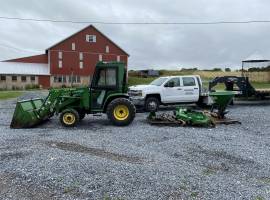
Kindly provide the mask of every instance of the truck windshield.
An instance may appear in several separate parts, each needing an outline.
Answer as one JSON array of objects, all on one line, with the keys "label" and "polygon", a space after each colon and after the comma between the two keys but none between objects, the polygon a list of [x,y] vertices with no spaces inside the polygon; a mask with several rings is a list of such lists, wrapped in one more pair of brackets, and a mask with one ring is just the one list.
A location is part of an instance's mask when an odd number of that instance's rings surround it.
[{"label": "truck windshield", "polygon": [[169,78],[159,78],[150,83],[150,85],[162,86],[161,85]]}]

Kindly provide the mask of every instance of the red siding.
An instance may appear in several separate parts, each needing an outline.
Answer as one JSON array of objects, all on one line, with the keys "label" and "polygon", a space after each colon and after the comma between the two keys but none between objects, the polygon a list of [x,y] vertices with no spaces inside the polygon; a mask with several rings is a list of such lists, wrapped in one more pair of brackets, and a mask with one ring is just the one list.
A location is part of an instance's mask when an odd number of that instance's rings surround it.
[{"label": "red siding", "polygon": [[50,76],[40,76],[39,75],[38,80],[39,85],[43,85],[41,86],[45,89],[48,89],[50,86]]},{"label": "red siding", "polygon": [[8,60],[5,62],[15,62],[30,63],[48,63],[48,56],[45,54],[41,54],[43,55],[39,55],[27,57],[20,58]]},{"label": "red siding", "polygon": [[[105,36],[92,26],[87,28],[69,38],[53,47],[49,49],[50,59],[51,64],[50,69],[51,74],[69,74],[73,71],[74,74],[88,76],[93,74],[96,64],[99,60],[99,56],[101,53],[104,61],[116,61],[118,56],[120,56],[121,60],[127,64],[128,56],[125,52]],[[96,35],[96,43],[92,43],[86,42],[86,34],[91,35]],[[59,63],[58,54],[59,50],[63,52],[63,59],[62,57],[63,64],[62,68],[59,68]],[[82,70],[80,67],[79,52],[83,52],[83,60],[84,66]],[[75,51],[72,51],[72,43],[75,43],[76,47]],[[109,47],[109,53],[105,52],[107,44]]]}]

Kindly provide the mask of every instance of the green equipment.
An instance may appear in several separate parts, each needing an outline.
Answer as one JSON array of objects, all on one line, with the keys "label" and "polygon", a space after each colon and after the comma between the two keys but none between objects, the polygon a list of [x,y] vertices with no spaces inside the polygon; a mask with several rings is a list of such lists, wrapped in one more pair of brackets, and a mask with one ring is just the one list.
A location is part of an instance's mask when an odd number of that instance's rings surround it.
[{"label": "green equipment", "polygon": [[181,108],[177,108],[175,114],[175,118],[184,121],[187,125],[196,126],[201,126],[205,127],[212,126],[213,124],[210,118],[205,113],[198,111],[192,110],[187,108],[183,108],[179,107]]},{"label": "green equipment", "polygon": [[62,125],[68,127],[73,127],[77,125],[79,121],[83,119],[86,114],[106,113],[109,119],[114,125],[121,126],[129,125],[134,119],[136,111],[135,106],[129,101],[129,97],[127,94],[127,83],[126,79],[127,73],[125,64],[121,62],[98,62],[95,71],[90,87],[71,88],[51,89],[48,96],[44,99],[33,99],[17,102],[12,121],[10,125],[11,128],[28,128],[33,127],[45,121],[54,115],[60,114],[59,118]]},{"label": "green equipment", "polygon": [[214,103],[213,104],[211,110],[212,113],[216,113],[217,117],[221,119],[224,119],[225,114],[227,114],[226,107],[230,104],[233,99],[233,98],[235,95],[235,93],[231,91],[215,91],[217,92],[213,92],[209,93],[209,95],[212,99]]},{"label": "green equipment", "polygon": [[211,119],[211,117],[207,115],[203,112],[201,111],[197,111],[187,108],[177,107],[173,114],[166,113],[158,114],[154,112],[150,112],[149,116],[148,117],[148,122],[153,125],[168,125],[187,126],[192,126],[209,127],[213,127],[215,126]]}]

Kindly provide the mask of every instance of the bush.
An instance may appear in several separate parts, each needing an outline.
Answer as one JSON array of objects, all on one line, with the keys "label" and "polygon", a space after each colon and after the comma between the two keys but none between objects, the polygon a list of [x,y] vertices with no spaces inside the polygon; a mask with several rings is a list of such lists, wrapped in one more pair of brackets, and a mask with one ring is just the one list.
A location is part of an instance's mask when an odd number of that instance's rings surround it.
[{"label": "bush", "polygon": [[231,72],[231,69],[229,68],[225,68],[225,72]]},{"label": "bush", "polygon": [[27,90],[36,89],[40,89],[40,86],[37,84],[29,84],[25,86],[26,91]]}]

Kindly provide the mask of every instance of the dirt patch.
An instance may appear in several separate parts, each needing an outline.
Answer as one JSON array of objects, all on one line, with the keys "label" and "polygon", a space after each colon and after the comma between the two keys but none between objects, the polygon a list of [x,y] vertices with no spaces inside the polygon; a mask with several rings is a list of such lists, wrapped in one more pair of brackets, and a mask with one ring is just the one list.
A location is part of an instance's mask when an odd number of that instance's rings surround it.
[{"label": "dirt patch", "polygon": [[258,164],[254,161],[249,159],[247,159],[232,155],[224,151],[220,150],[215,150],[205,149],[200,146],[196,146],[194,147],[189,149],[190,154],[196,155],[196,153],[198,157],[205,156],[207,159],[219,161],[224,161],[224,160],[234,165],[252,165],[254,166]]},{"label": "dirt patch", "polygon": [[30,184],[19,181],[18,183],[18,179],[21,179],[21,177],[16,175],[17,174],[9,173],[0,173],[0,193],[1,199],[12,199],[17,200],[24,199],[41,200],[45,200],[56,199],[53,197],[54,193],[48,190],[48,188],[44,189],[39,187],[34,184]]},{"label": "dirt patch", "polygon": [[69,151],[79,153],[89,154],[90,155],[108,159],[115,161],[125,162],[132,163],[142,163],[143,161],[143,159],[136,157],[129,156],[106,151],[106,150],[95,148],[88,147],[84,146],[74,143],[54,142],[47,142],[46,144],[51,147],[54,148],[60,149],[65,151]]},{"label": "dirt patch", "polygon": [[21,159],[27,156],[28,154],[29,156],[29,152],[9,152],[7,153],[1,153],[0,156],[0,161],[9,161],[15,159]]}]

